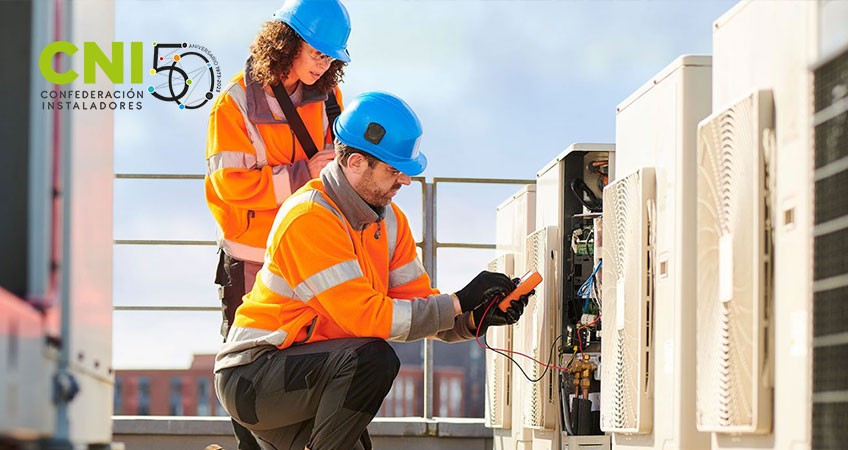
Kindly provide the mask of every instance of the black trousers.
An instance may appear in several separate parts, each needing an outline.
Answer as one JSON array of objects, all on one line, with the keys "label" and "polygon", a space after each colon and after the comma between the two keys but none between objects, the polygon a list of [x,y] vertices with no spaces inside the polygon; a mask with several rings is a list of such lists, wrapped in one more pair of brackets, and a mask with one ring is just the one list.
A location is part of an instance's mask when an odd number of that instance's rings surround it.
[{"label": "black trousers", "polygon": [[366,427],[377,413],[399,370],[400,363],[396,354],[386,341],[374,338],[345,338],[307,344],[280,350],[273,348],[252,363],[222,370],[215,377],[216,392],[223,405],[233,418],[247,428],[259,439],[261,447],[266,450],[301,449],[307,447],[311,450],[331,450],[371,449]]},{"label": "black trousers", "polygon": [[215,283],[219,285],[219,296],[222,308],[222,318],[221,333],[225,341],[230,327],[234,320],[236,310],[242,303],[242,297],[252,289],[258,272],[263,264],[250,261],[244,261],[231,257],[221,250],[216,273]]}]

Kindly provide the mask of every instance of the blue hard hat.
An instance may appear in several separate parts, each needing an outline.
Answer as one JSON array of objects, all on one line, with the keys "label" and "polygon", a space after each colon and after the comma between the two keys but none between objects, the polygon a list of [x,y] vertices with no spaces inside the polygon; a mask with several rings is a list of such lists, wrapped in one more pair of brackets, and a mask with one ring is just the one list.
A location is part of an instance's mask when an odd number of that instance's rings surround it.
[{"label": "blue hard hat", "polygon": [[272,20],[284,22],[290,26],[311,46],[322,53],[343,62],[349,62],[350,58],[347,48],[347,43],[351,28],[349,15],[345,7],[337,0],[286,0],[282,7],[272,16]]},{"label": "blue hard hat", "polygon": [[427,165],[427,157],[418,150],[423,131],[419,119],[405,102],[394,95],[382,92],[367,92],[356,97],[344,109],[333,125],[334,132],[339,141],[351,147],[367,152],[385,163],[410,176],[416,176],[423,172]]}]

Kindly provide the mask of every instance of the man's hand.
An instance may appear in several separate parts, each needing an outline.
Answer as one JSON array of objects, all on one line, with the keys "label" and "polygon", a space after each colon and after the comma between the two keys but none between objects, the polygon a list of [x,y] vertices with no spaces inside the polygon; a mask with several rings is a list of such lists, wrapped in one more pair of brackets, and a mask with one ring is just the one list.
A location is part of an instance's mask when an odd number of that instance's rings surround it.
[{"label": "man's hand", "polygon": [[[501,311],[497,304],[492,304],[490,309],[488,303],[480,306],[472,312],[472,328],[480,328],[480,335],[484,334],[489,326],[496,326],[511,325],[517,322],[522,315],[525,307],[528,303],[529,297],[535,294],[535,289],[526,294],[521,296],[516,300],[511,301],[509,306],[506,311]],[[521,281],[517,278],[511,281],[516,285]],[[485,318],[483,315],[487,309],[489,309],[488,313]],[[501,301],[498,298],[496,302]]]},{"label": "man's hand", "polygon": [[493,305],[486,317],[482,317],[488,305],[483,305],[472,311],[472,328],[478,328],[482,327],[480,334],[484,334],[486,329],[491,326],[496,326],[511,325],[515,323],[519,320],[528,301],[529,296],[534,294],[534,290],[530,293],[522,296],[517,300],[512,301],[506,311],[501,311],[497,305]]},{"label": "man's hand", "polygon": [[455,293],[459,301],[462,312],[466,312],[471,311],[490,300],[497,294],[505,294],[516,288],[515,283],[502,273],[483,271],[463,288]]},{"label": "man's hand", "polygon": [[335,151],[332,149],[324,149],[317,152],[307,163],[310,176],[313,179],[318,177],[322,169],[331,161],[335,158]]}]

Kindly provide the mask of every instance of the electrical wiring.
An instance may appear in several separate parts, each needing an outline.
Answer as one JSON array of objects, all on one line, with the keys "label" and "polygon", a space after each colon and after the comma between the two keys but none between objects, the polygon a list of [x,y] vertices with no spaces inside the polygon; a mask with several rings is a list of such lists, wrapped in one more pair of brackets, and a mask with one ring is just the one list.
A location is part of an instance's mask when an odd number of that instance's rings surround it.
[{"label": "electrical wiring", "polygon": [[581,355],[584,353],[582,341],[580,334],[581,330],[592,327],[601,319],[601,315],[598,315],[593,321],[588,324],[585,324],[578,327],[576,331],[577,338],[578,340],[579,348]]},{"label": "electrical wiring", "polygon": [[594,283],[595,285],[596,275],[602,266],[603,260],[600,260],[589,277],[584,282],[577,291],[577,296],[585,299],[590,297],[591,288]]},{"label": "electrical wiring", "polygon": [[[475,333],[475,339],[477,343],[481,348],[490,350],[503,356],[510,360],[521,372],[527,380],[534,383],[541,381],[550,369],[559,370],[567,370],[569,366],[559,366],[555,364],[551,364],[554,359],[554,352],[557,343],[564,337],[559,334],[553,341],[550,348],[547,363],[538,360],[530,356],[520,352],[504,349],[495,348],[488,345],[488,342],[481,342],[480,337],[480,327],[478,327]],[[531,360],[535,363],[545,367],[542,373],[539,377],[534,379],[529,376],[521,365],[513,358],[509,355],[518,355]],[[498,304],[503,296],[501,295],[495,297],[486,307],[483,317],[486,317],[493,306]]]},{"label": "electrical wiring", "polygon": [[608,183],[609,160],[596,160],[587,165],[587,170],[591,173],[599,175],[596,180],[597,187],[601,192]]},{"label": "electrical wiring", "polygon": [[[483,344],[477,336],[477,342],[480,346],[503,356],[510,360],[519,370],[527,380],[534,383],[542,380],[549,369],[567,370],[567,366],[563,367],[549,364],[553,359],[553,354],[557,341],[561,340],[562,336],[560,334],[554,341],[551,346],[549,355],[548,364],[543,363],[523,353],[490,347],[487,342]],[[532,378],[525,372],[524,368],[507,353],[523,356],[545,367],[541,375],[537,378]]]}]

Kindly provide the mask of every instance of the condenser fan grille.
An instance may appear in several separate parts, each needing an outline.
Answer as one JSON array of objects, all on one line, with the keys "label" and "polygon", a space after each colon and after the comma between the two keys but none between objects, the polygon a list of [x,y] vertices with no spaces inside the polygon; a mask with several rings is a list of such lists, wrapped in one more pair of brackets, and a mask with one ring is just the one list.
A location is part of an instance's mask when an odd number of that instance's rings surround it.
[{"label": "condenser fan grille", "polygon": [[601,340],[610,344],[602,347],[602,409],[602,428],[606,431],[641,433],[650,432],[652,404],[650,397],[650,339],[652,331],[650,322],[651,298],[649,260],[650,262],[649,213],[655,194],[655,176],[653,168],[644,168],[610,184],[604,191],[604,234],[608,244],[603,247],[603,297],[602,314],[604,318]]},{"label": "condenser fan grille", "polygon": [[[535,360],[540,360],[539,336],[540,328],[539,322],[543,320],[544,312],[543,295],[545,294],[538,289],[532,307],[532,329],[533,337],[531,346],[532,356]],[[544,230],[540,230],[532,235],[528,243],[528,270],[534,270],[538,271],[544,267],[543,254],[544,250]],[[529,424],[534,427],[541,427],[543,423],[542,410],[542,396],[541,382],[532,383],[530,399]],[[541,374],[542,368],[537,364],[532,364],[531,376],[535,381]]]},{"label": "condenser fan grille", "polygon": [[[486,426],[492,428],[511,428],[511,376],[512,366],[510,361],[503,355],[489,350],[486,354],[486,399],[485,408]],[[487,332],[486,341],[493,348],[512,350],[513,327],[491,327]],[[508,274],[514,274],[514,254],[505,254],[497,257],[489,263],[488,270]]]},{"label": "condenser fan grille", "polygon": [[697,279],[697,414],[698,428],[703,431],[726,432],[763,432],[769,428],[770,409],[763,406],[769,391],[763,377],[766,361],[767,301],[769,277],[766,191],[766,176],[763,141],[771,127],[772,119],[770,94],[759,91],[728,109],[710,117],[701,123],[698,136]]},{"label": "condenser fan grille", "polygon": [[[549,357],[559,314],[558,302],[552,289],[556,277],[549,268],[553,260],[553,251],[555,251],[557,231],[556,227],[548,227],[536,231],[528,236],[526,244],[527,270],[536,270],[543,276],[543,282],[535,288],[536,294],[531,298],[525,313],[524,324],[525,333],[523,337],[531,356],[538,361],[547,362]],[[553,387],[554,371],[550,370],[546,371],[541,364],[533,364],[528,372],[533,379],[541,378],[538,382],[530,383],[529,395],[524,398],[523,413],[523,424],[529,427],[549,430],[556,428],[556,395]]]}]

